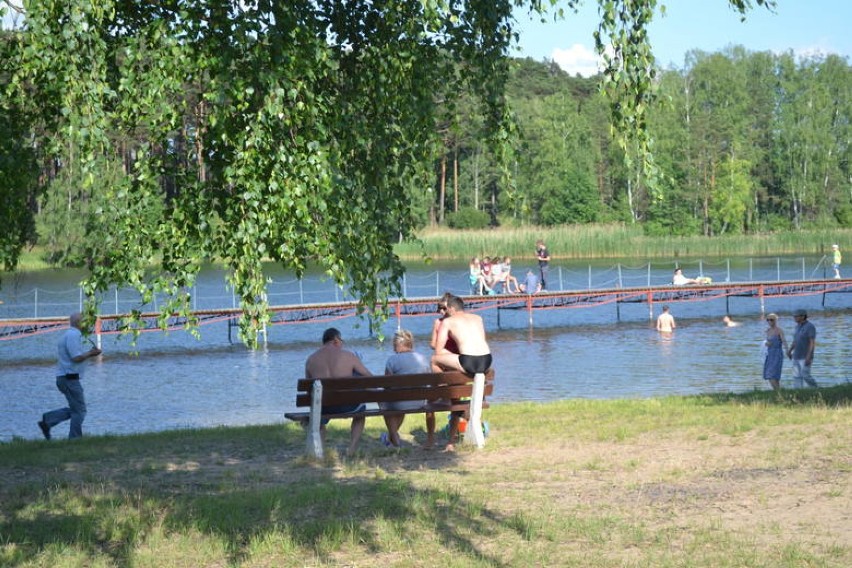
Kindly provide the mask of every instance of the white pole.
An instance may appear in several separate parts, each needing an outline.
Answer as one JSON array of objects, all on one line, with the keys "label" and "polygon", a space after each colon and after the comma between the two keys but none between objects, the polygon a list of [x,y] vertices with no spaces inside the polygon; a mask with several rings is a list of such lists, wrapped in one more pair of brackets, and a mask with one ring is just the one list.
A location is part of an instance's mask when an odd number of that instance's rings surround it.
[{"label": "white pole", "polygon": [[318,459],[323,459],[323,450],[322,441],[320,433],[322,393],[322,384],[320,380],[315,380],[312,386],[311,405],[307,441],[307,454],[312,457]]},{"label": "white pole", "polygon": [[478,448],[484,447],[485,443],[484,435],[482,427],[482,406],[484,394],[485,376],[482,372],[474,375],[474,380],[470,410],[470,419],[468,423],[464,438],[464,443],[474,445]]}]

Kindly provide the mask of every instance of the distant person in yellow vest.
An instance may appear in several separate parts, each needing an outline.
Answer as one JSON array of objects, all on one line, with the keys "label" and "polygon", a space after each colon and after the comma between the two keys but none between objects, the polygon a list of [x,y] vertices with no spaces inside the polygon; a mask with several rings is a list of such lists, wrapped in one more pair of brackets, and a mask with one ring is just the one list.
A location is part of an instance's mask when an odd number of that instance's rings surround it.
[{"label": "distant person in yellow vest", "polygon": [[840,271],[840,267],[842,260],[842,255],[838,244],[832,244],[833,255],[832,262],[833,262],[832,267],[834,271],[834,279],[841,279]]}]

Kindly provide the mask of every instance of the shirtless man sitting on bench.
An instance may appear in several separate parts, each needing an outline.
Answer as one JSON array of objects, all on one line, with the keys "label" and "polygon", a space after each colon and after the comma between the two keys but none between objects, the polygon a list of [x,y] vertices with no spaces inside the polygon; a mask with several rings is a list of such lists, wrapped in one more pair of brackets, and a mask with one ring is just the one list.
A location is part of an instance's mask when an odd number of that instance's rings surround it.
[{"label": "shirtless man sitting on bench", "polygon": [[[443,321],[436,340],[435,351],[431,361],[433,372],[455,371],[459,370],[471,375],[488,371],[492,363],[490,348],[487,342],[482,318],[475,314],[465,312],[463,300],[454,296],[447,300],[447,317]],[[464,413],[452,412],[450,422],[449,439],[446,447],[447,451],[453,451],[458,433],[458,418]],[[446,350],[447,341],[451,338],[457,343],[459,355]]]}]

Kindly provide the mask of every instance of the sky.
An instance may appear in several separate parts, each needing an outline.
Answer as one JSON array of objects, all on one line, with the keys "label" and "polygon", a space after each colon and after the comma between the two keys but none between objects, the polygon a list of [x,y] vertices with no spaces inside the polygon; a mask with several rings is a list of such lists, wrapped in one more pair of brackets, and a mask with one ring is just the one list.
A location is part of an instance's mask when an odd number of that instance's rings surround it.
[{"label": "sky", "polygon": [[[658,11],[649,29],[649,36],[654,54],[659,65],[665,68],[683,68],[686,52],[695,49],[710,52],[718,52],[732,45],[741,45],[751,51],[791,52],[803,56],[836,54],[849,58],[852,54],[852,0],[778,0],[774,13],[758,5],[749,11],[744,22],[740,22],[740,15],[731,8],[727,0],[658,0]],[[597,72],[598,58],[595,52],[593,35],[598,23],[597,0],[585,0],[577,15],[569,11],[565,21],[541,24],[523,11],[515,11],[520,33],[519,50],[512,54],[518,57],[529,57],[538,61],[553,59],[568,73],[589,76]],[[662,4],[666,6],[666,16],[660,16],[659,9]]]}]

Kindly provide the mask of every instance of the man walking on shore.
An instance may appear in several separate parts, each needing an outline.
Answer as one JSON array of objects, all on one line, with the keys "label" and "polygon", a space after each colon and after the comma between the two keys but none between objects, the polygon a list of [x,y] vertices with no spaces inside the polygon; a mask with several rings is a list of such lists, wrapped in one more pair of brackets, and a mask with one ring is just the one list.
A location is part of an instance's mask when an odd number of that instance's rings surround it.
[{"label": "man walking on shore", "polygon": [[66,397],[68,406],[50,411],[44,414],[38,424],[45,439],[51,440],[51,427],[70,419],[69,439],[82,437],[82,424],[85,418],[87,411],[84,393],[81,383],[81,377],[84,361],[92,357],[96,357],[102,353],[101,349],[94,347],[87,351],[83,351],[82,314],[74,312],[69,319],[70,327],[64,333],[58,344],[58,358],[56,382],[57,389]]},{"label": "man walking on shore", "polygon": [[818,387],[817,383],[811,376],[811,369],[815,348],[816,329],[814,325],[808,321],[808,313],[802,309],[796,309],[794,313],[794,318],[797,324],[793,339],[788,349],[787,355],[793,361],[793,370],[794,388],[803,388],[804,383],[812,387]]}]

